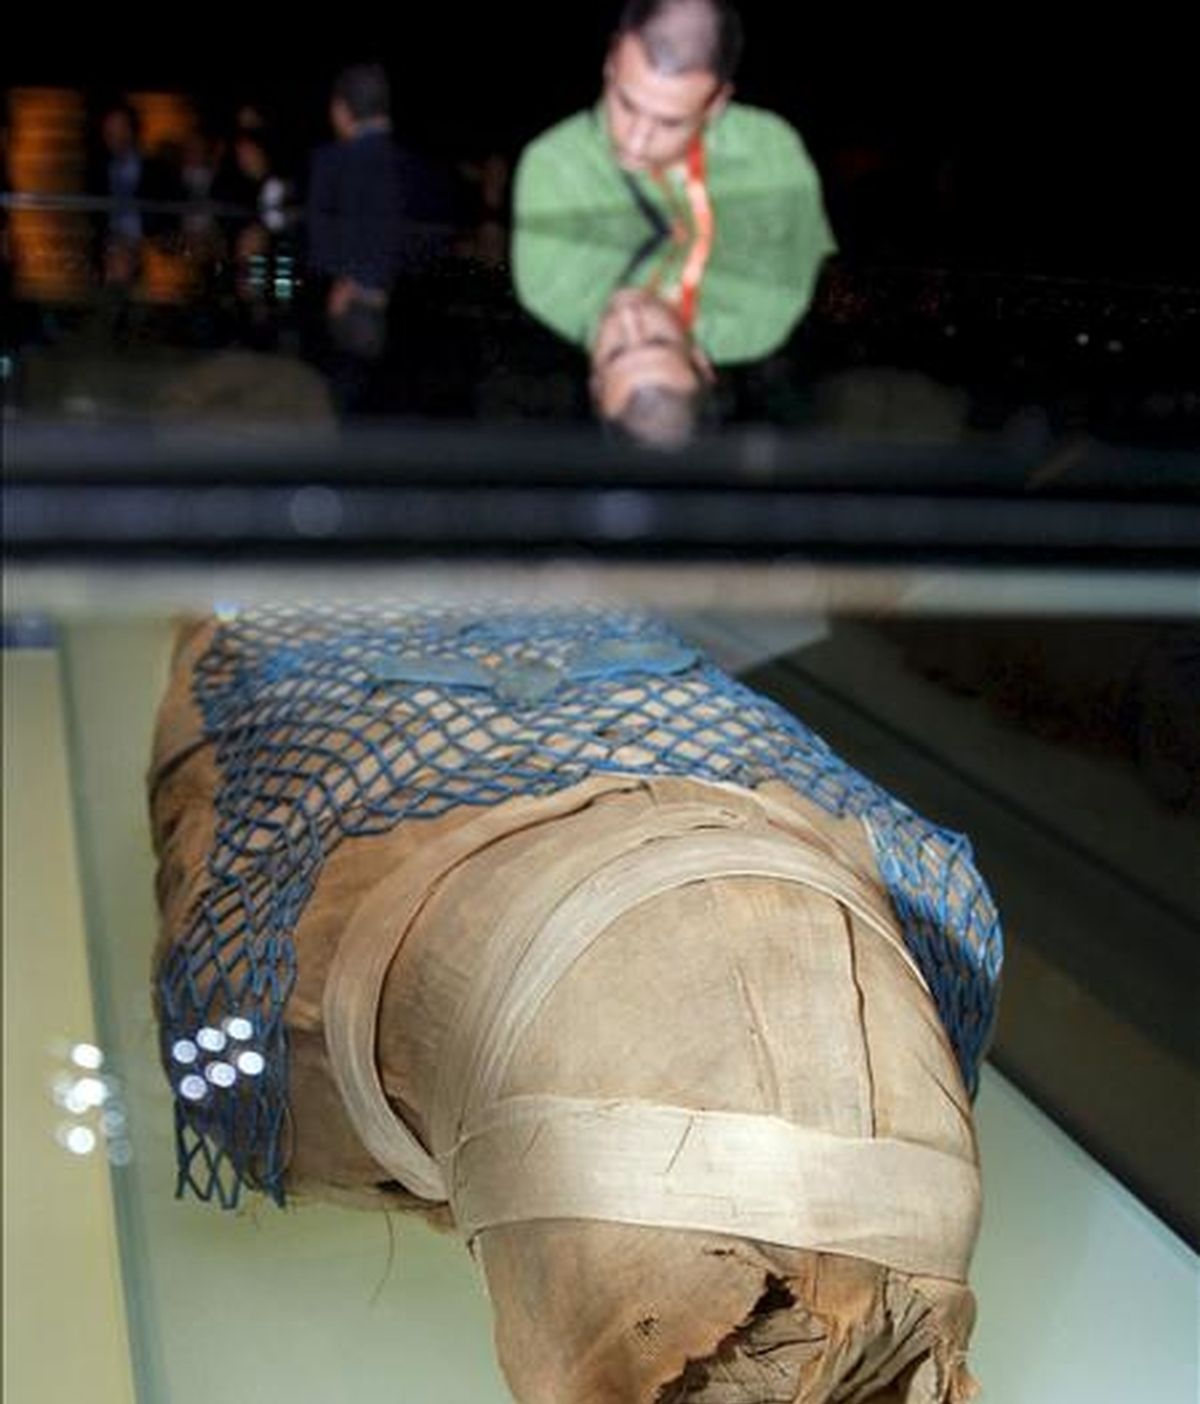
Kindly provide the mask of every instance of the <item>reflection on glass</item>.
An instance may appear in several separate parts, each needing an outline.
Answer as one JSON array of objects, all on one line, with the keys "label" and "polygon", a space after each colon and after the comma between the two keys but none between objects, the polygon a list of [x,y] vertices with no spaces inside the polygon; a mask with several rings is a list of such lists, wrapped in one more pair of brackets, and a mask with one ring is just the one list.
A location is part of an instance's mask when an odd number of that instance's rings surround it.
[{"label": "reflection on glass", "polygon": [[[55,1133],[59,1144],[76,1155],[87,1155],[103,1140],[111,1164],[128,1164],[132,1155],[128,1134],[122,1080],[110,1073],[101,1073],[107,1061],[104,1052],[92,1042],[76,1042],[68,1047],[64,1042],[59,1048],[59,1057],[65,1052],[67,1061],[55,1071],[50,1084],[51,1095],[56,1106],[68,1113],[72,1119],[61,1123]],[[177,1061],[187,1061],[185,1048],[176,1050]],[[191,1044],[192,1058],[196,1056],[195,1046]]]},{"label": "reflection on glass", "polygon": [[77,1099],[86,1107],[99,1107],[108,1099],[109,1090],[105,1082],[98,1078],[92,1077],[80,1078],[76,1083],[74,1091]]},{"label": "reflection on glass", "polygon": [[125,1129],[127,1121],[124,1111],[118,1107],[113,1107],[105,1110],[101,1117],[101,1126],[106,1135],[110,1137],[119,1136]]},{"label": "reflection on glass", "polygon": [[93,1070],[101,1069],[104,1060],[102,1051],[94,1045],[89,1043],[77,1043],[71,1050],[70,1059],[78,1067]]},{"label": "reflection on glass", "polygon": [[674,447],[690,439],[700,415],[705,393],[713,378],[713,368],[672,303],[646,290],[624,287],[615,293],[601,316],[592,350],[591,393],[596,412],[605,423],[623,430],[634,440],[661,447]]},{"label": "reflection on glass", "polygon": [[[528,311],[560,335],[591,351],[593,403],[600,417],[657,446],[678,443],[693,429],[708,368],[762,359],[782,345],[810,304],[821,265],[835,247],[823,207],[819,176],[798,134],[777,115],[729,100],[739,41],[722,31],[710,5],[630,6],[608,52],[601,103],[554,126],[525,149],[516,174],[513,264],[517,294]],[[615,322],[625,322],[626,339],[646,348],[617,375],[607,372]],[[659,329],[632,332],[630,308]],[[682,357],[665,355],[666,344],[689,347]],[[661,337],[659,355],[648,354],[651,336]],[[624,289],[641,293],[638,299],[618,297]]]},{"label": "reflection on glass", "polygon": [[128,1140],[114,1140],[109,1143],[108,1150],[108,1160],[115,1167],[123,1167],[128,1165],[132,1162],[133,1156],[132,1146]]},{"label": "reflection on glass", "polygon": [[94,1132],[88,1127],[75,1125],[60,1127],[59,1137],[60,1143],[73,1154],[80,1156],[85,1156],[89,1154],[96,1148],[97,1138]]},{"label": "reflection on glass", "polygon": [[[652,21],[663,7],[631,5],[604,62],[603,91],[594,108],[537,136],[562,110],[541,105],[499,114],[509,133],[489,131],[472,153],[488,223],[471,253],[460,243],[437,278],[415,279],[368,263],[380,251],[374,212],[387,220],[391,250],[402,223],[383,181],[347,177],[366,148],[386,152],[391,140],[370,112],[338,112],[309,248],[261,112],[244,109],[234,133],[159,127],[135,93],[136,123],[118,111],[92,126],[106,136],[105,190],[92,196],[79,164],[89,139],[77,94],[29,101],[11,132],[19,188],[65,198],[58,210],[16,205],[1,232],[25,319],[2,372],[21,416],[121,411],[168,423],[151,471],[181,486],[205,437],[183,434],[181,420],[252,428],[277,419],[336,447],[309,468],[307,456],[281,466],[269,492],[256,493],[257,444],[221,463],[166,530],[201,523],[230,569],[197,562],[198,585],[156,575],[147,589],[154,616],[61,630],[99,1026],[106,1050],[62,1038],[27,1080],[42,1116],[25,1139],[63,1171],[127,1164],[139,1135],[137,1176],[115,1175],[131,1324],[142,1357],[165,1357],[138,1387],[149,1399],[204,1392],[204,1354],[174,1347],[194,1331],[198,1302],[221,1339],[226,1374],[246,1390],[324,1399],[349,1391],[382,1398],[400,1366],[408,1370],[401,1331],[445,1321],[450,1358],[475,1325],[435,1296],[442,1274],[417,1270],[404,1245],[395,1312],[363,1310],[382,1260],[383,1220],[312,1209],[258,1233],[247,1219],[209,1229],[168,1202],[174,1148],[165,1092],[146,1065],[162,1054],[186,1123],[265,1145],[254,1115],[290,1073],[301,1115],[277,1124],[280,1156],[247,1155],[247,1188],[259,1188],[273,1167],[292,1177],[298,1197],[320,1186],[392,1210],[407,1182],[353,1137],[313,1021],[324,952],[301,963],[289,1050],[241,993],[201,1004],[156,1043],[145,986],[152,943],[150,853],[140,792],[150,714],[169,649],[163,617],[181,596],[219,622],[254,629],[254,602],[280,589],[246,539],[265,510],[278,514],[280,542],[336,544],[369,517],[381,556],[403,512],[430,525],[420,492],[362,490],[364,461],[389,463],[428,431],[408,424],[336,443],[334,412],[373,406],[388,412],[525,420],[512,437],[536,452],[504,464],[529,513],[520,588],[550,596],[608,590],[604,565],[575,550],[542,573],[540,415],[595,416],[615,438],[680,446],[719,416],[756,427],[698,453],[679,497],[691,511],[711,460],[753,474],[752,492],[790,480],[794,425],[820,426],[818,436],[796,436],[800,477],[809,462],[828,463],[829,492],[846,494],[847,511],[874,514],[849,477],[905,437],[956,444],[939,460],[957,497],[964,471],[990,473],[991,458],[975,460],[973,439],[996,430],[1015,451],[998,466],[1012,480],[987,479],[993,547],[1006,511],[993,510],[992,481],[1015,508],[1022,482],[1032,498],[1054,496],[1039,521],[1088,492],[1088,464],[1068,436],[1107,424],[1184,423],[1183,332],[1194,297],[1030,278],[1013,269],[876,268],[844,260],[822,277],[832,245],[825,198],[841,242],[863,255],[840,198],[835,144],[826,125],[820,155],[830,183],[824,196],[802,141],[781,119],[732,99],[736,43]],[[824,571],[813,570],[808,594],[793,590],[806,556],[775,561],[761,573],[689,564],[687,589],[667,582],[650,542],[663,527],[657,500],[634,475],[604,484],[570,523],[646,574],[634,589],[658,608],[703,610],[702,624],[742,660],[761,666],[753,684],[918,811],[970,834],[1004,911],[1012,912],[1013,955],[996,1058],[1027,1092],[1172,1222],[1184,1224],[1197,1160],[1179,1113],[1195,1092],[1196,817],[1200,813],[1200,690],[1195,630],[1140,621],[1125,640],[1069,620],[1050,629],[1019,616],[1004,575],[972,564],[971,598],[1013,616],[942,620],[954,583],[872,579],[869,599],[890,617],[798,619],[828,603]],[[1056,1301],[1132,1278],[1089,1256],[1107,1233],[1081,1206],[1084,1195],[1049,1191],[1044,1161],[1011,1147],[1011,1161],[1040,1208],[1071,1228],[1048,1248],[1006,1197],[993,1103],[979,1118],[990,1207],[987,1243],[971,1287],[980,1295],[979,1373],[1001,1396],[1053,1398],[1017,1373],[1028,1363],[997,1330],[1020,1320],[997,1294],[994,1264],[1015,1241],[1035,1244],[1045,1261],[1016,1265],[1026,1279],[1053,1283]],[[622,1273],[579,1268],[573,1256],[541,1311],[541,1250],[533,1231],[506,1229],[513,1259],[497,1263],[495,1230],[474,1244],[502,1311],[525,1299],[531,1310],[530,1343],[507,1347],[520,1373],[539,1349],[587,1361],[593,1341],[563,1343],[555,1314],[588,1314],[597,1357],[619,1338],[604,1313],[615,1282],[655,1283],[655,1314],[611,1313],[637,1329],[620,1335],[637,1363],[682,1321],[692,1330],[718,1294],[683,1283],[681,1312],[662,1307],[680,1274],[614,1250]],[[461,719],[493,707],[510,729],[596,679],[615,677],[625,690],[667,677],[679,684],[694,667],[646,652],[531,657],[529,626],[504,667],[447,672],[440,659],[405,654],[391,635],[363,660],[372,719],[418,683]],[[704,959],[698,933],[728,893],[629,944],[641,960],[662,940],[663,980],[637,979],[614,960],[614,981],[633,997],[566,1009],[599,1082],[629,1051],[640,1072]],[[377,1064],[389,1077],[384,1090],[419,1132],[425,1105],[406,1046],[434,1026],[402,1017],[403,960],[382,1013]],[[499,886],[459,874],[420,918],[428,925],[461,900],[464,943],[511,908]],[[696,1362],[740,1329],[758,1300],[764,1334],[784,1323],[790,1305],[763,1279],[704,1335]],[[764,937],[799,938],[802,925],[765,932],[766,897],[712,986],[733,991],[733,1027],[743,1028],[740,988],[727,976],[761,953]],[[587,741],[598,753],[629,753],[660,715],[620,708]],[[29,177],[29,120],[61,120],[66,166]],[[316,138],[332,76],[296,74],[297,143]],[[146,170],[163,143],[178,142],[178,206],[167,214],[147,195]],[[737,497],[712,489],[713,551],[766,550],[766,538],[734,537]],[[475,596],[492,589],[473,557],[439,565],[430,591]],[[354,899],[391,866],[385,835],[346,839],[340,858],[362,849]],[[178,770],[212,777],[210,730],[173,753],[164,787],[183,796]],[[290,638],[274,682],[293,724],[316,668],[293,671]],[[1108,608],[1126,576],[1097,585],[1080,570],[1069,583],[1067,607]],[[96,484],[97,519],[149,517],[148,499]],[[709,1018],[682,1075],[736,1062]],[[382,579],[372,565],[345,583],[356,602],[407,589],[417,571]],[[333,1316],[323,1333],[293,1332],[312,1305],[312,1274],[296,1268],[316,1261]],[[751,1341],[753,1369],[813,1343],[801,1329]],[[602,442],[555,462],[574,492],[594,463],[618,462]],[[239,1310],[248,1254],[269,1300],[270,1316]],[[1132,514],[1155,485],[1113,452]],[[333,1387],[311,1372],[309,1336],[335,1342]],[[789,1057],[804,1052],[817,1019],[778,1018]],[[490,436],[468,435],[445,481],[474,481],[473,456]],[[632,1039],[611,1035],[612,1058],[596,1053],[621,1013],[646,998]],[[344,588],[307,574],[296,588],[326,606]],[[529,137],[518,180],[510,271],[507,177]],[[467,1386],[426,1389],[409,1381],[418,1398],[493,1398]],[[707,1282],[742,1264],[721,1245],[707,1253]],[[266,795],[269,822],[297,795],[289,780]],[[514,883],[513,903],[533,891],[548,865],[530,862],[528,888]],[[172,828],[170,843],[201,843],[200,823]],[[264,1323],[286,1349],[271,1352],[261,1380]],[[332,863],[313,900],[336,904]],[[800,319],[810,318],[788,356],[775,356]],[[399,1289],[400,1278],[427,1296],[416,1311]],[[308,834],[311,816],[298,811],[287,838]],[[786,998],[783,981],[762,981],[763,999]],[[337,777],[349,763],[343,743],[330,743]],[[560,1218],[545,1235],[584,1240]],[[931,547],[943,504],[930,491]],[[431,709],[426,701],[412,720],[424,739]],[[899,1060],[879,1059],[867,1072],[886,1078]],[[902,179],[904,168],[880,151],[878,164]],[[752,727],[736,744],[751,750],[763,736]],[[522,1169],[540,1172],[544,1142]],[[548,1389],[553,1398],[576,1398],[570,1387]],[[133,1096],[145,1098],[146,1116],[133,1113]]]},{"label": "reflection on glass", "polygon": [[323,284],[328,369],[338,407],[344,414],[366,409],[377,392],[377,368],[389,346],[389,314],[397,281],[404,268],[420,256],[412,222],[439,215],[439,182],[424,161],[398,145],[392,134],[390,83],[380,64],[358,64],[341,71],[333,86],[328,113],[335,140],[315,150],[310,167],[307,200],[307,256],[310,269]]},{"label": "reflection on glass", "polygon": [[75,1115],[82,1115],[88,1111],[91,1104],[81,1089],[78,1083],[72,1083],[66,1087],[58,1098],[64,1109]]}]

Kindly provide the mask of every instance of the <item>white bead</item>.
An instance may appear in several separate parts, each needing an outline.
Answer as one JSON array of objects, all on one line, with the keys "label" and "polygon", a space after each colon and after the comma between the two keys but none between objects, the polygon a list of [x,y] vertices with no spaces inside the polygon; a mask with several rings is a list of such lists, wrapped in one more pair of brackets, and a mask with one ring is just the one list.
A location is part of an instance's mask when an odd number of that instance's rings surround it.
[{"label": "white bead", "polygon": [[191,1074],[183,1078],[179,1085],[179,1092],[181,1096],[190,1101],[200,1101],[207,1095],[207,1085],[203,1077],[195,1074]]},{"label": "white bead", "polygon": [[215,1086],[222,1088],[228,1088],[234,1085],[237,1079],[237,1073],[235,1069],[230,1063],[219,1061],[208,1065],[205,1071],[206,1078]]},{"label": "white bead", "polygon": [[251,1039],[253,1035],[253,1025],[249,1019],[242,1017],[235,1017],[226,1021],[225,1030],[229,1038],[239,1042],[245,1042]]},{"label": "white bead", "polygon": [[208,1052],[220,1052],[226,1047],[226,1037],[223,1031],[209,1025],[200,1030],[196,1037],[196,1041],[200,1048]]},{"label": "white bead", "polygon": [[198,1057],[198,1050],[196,1044],[191,1039],[179,1039],[172,1045],[172,1058],[178,1063],[184,1065],[192,1065]]},{"label": "white bead", "polygon": [[262,1054],[254,1050],[248,1050],[241,1053],[236,1059],[238,1070],[247,1076],[256,1077],[262,1074],[266,1067],[265,1059]]}]

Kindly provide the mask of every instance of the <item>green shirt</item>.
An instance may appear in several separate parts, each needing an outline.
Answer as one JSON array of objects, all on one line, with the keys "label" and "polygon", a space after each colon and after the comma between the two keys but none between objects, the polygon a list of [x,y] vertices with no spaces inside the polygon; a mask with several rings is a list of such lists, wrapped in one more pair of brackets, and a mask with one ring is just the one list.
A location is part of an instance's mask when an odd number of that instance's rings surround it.
[{"label": "green shirt", "polygon": [[[823,206],[819,176],[797,133],[780,117],[752,107],[733,103],[705,132],[707,183],[715,218],[714,244],[700,291],[695,337],[716,365],[764,358],[782,343],[809,306],[822,263],[835,247]],[[655,238],[655,227],[632,189],[670,225],[671,215],[659,184],[645,175],[624,173],[613,158],[601,110],[582,111],[547,131],[524,150],[515,176],[513,266],[517,294],[526,309],[565,338],[587,347],[611,295],[619,286],[644,284],[661,262],[660,250],[638,259]],[[672,176],[682,206],[686,205],[681,181]]]}]

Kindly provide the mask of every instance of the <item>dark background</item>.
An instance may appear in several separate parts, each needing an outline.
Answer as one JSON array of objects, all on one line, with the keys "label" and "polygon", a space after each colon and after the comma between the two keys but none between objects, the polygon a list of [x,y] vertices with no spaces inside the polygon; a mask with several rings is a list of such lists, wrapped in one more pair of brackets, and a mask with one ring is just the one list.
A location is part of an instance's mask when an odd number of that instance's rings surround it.
[{"label": "dark background", "polygon": [[[1054,28],[1045,11],[962,6],[951,19],[919,11],[848,6],[826,13],[761,2],[742,4],[748,37],[738,97],[780,111],[800,129],[820,166],[843,249],[854,256],[1135,280],[1196,281],[1198,236],[1189,208],[1197,167],[1194,112],[1188,116],[1183,25],[1128,8],[1106,21],[1098,7]],[[215,131],[228,126],[239,102],[263,105],[293,170],[303,173],[308,147],[324,137],[328,82],[344,62],[378,58],[393,76],[397,129],[415,143],[454,161],[516,151],[545,125],[595,99],[605,41],[618,8],[612,2],[552,7],[446,5],[431,9],[278,11],[269,25],[246,26],[236,11],[175,8],[136,23],[119,11],[88,26],[48,22],[6,35],[4,82],[84,87],[98,106],[124,90],[177,89],[194,94]]]}]

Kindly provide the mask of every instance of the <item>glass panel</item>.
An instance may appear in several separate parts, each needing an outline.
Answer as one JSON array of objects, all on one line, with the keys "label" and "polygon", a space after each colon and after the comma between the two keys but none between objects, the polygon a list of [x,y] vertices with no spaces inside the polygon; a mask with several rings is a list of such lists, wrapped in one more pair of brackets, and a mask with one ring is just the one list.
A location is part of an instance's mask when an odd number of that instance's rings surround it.
[{"label": "glass panel", "polygon": [[[759,1114],[757,1147],[710,1194],[744,1212],[783,1136],[792,1137],[787,1214],[804,1215],[847,1143],[929,1151],[927,1189],[982,1154],[986,1215],[968,1277],[979,1311],[969,1362],[990,1397],[1189,1404],[1196,1394],[1200,756],[1200,303],[1193,243],[1149,198],[1179,183],[1157,138],[1129,163],[1114,103],[1064,103],[1061,68],[1013,83],[799,35],[797,17],[749,13],[747,58],[730,95],[710,4],[630,6],[635,35],[586,5],[563,31],[557,70],[496,15],[413,19],[415,63],[334,72],[323,45],[302,36],[285,74],[252,42],[118,57],[105,90],[53,45],[31,48],[4,94],[2,223],[6,703],[6,1058],[5,1177],[57,1227],[6,1242],[6,1275],[38,1273],[5,1384],[61,1392],[45,1342],[87,1339],[97,1399],[484,1399],[765,1399],[748,1362],[773,1361],[772,1398],[792,1398],[823,1310],[865,1313],[864,1263],[953,1337],[950,1228],[902,1251],[887,1236],[912,1174],[820,1240],[821,1272],[701,1214],[676,1231],[713,1261],[647,1260],[637,1192],[624,1195],[621,1248],[598,1271],[574,1210],[506,1258],[494,1224],[467,1251],[445,1207],[423,1222],[412,1157],[467,1221],[471,1145],[482,1182],[513,1148],[484,1114],[448,1128],[432,1092],[483,1055],[420,1032],[442,1007],[495,1013],[482,967],[515,996],[539,981],[674,824],[733,867],[639,895],[597,943],[569,967],[613,982],[592,1000],[556,984],[559,1045],[515,1041],[554,1092],[503,1193],[575,1194],[554,1117],[631,1118],[664,1101],[690,1119],[650,1181],[712,1187],[731,1143],[707,1117]],[[336,1030],[375,988],[366,976],[337,987],[325,966],[378,911],[407,911],[413,872],[412,945],[446,963],[416,990],[412,1020],[381,1015],[353,1066]],[[930,1336],[878,1344],[905,1314],[890,1296],[888,1324],[868,1326],[879,1393],[845,1373],[812,1398],[925,1399]],[[381,1082],[388,1129],[373,1128],[348,1065]],[[85,1338],[53,1306],[83,1283],[95,1306]],[[827,1023],[852,1051],[816,1073],[805,1063]],[[593,1193],[626,1172],[599,1158],[575,1176]],[[543,852],[511,817],[573,837]],[[536,894],[553,878],[567,895],[543,913]],[[1122,1330],[1102,1332],[1119,1281]],[[497,930],[527,954],[503,966]],[[799,848],[821,871],[793,882]],[[1001,976],[990,897],[1005,930]]]}]

